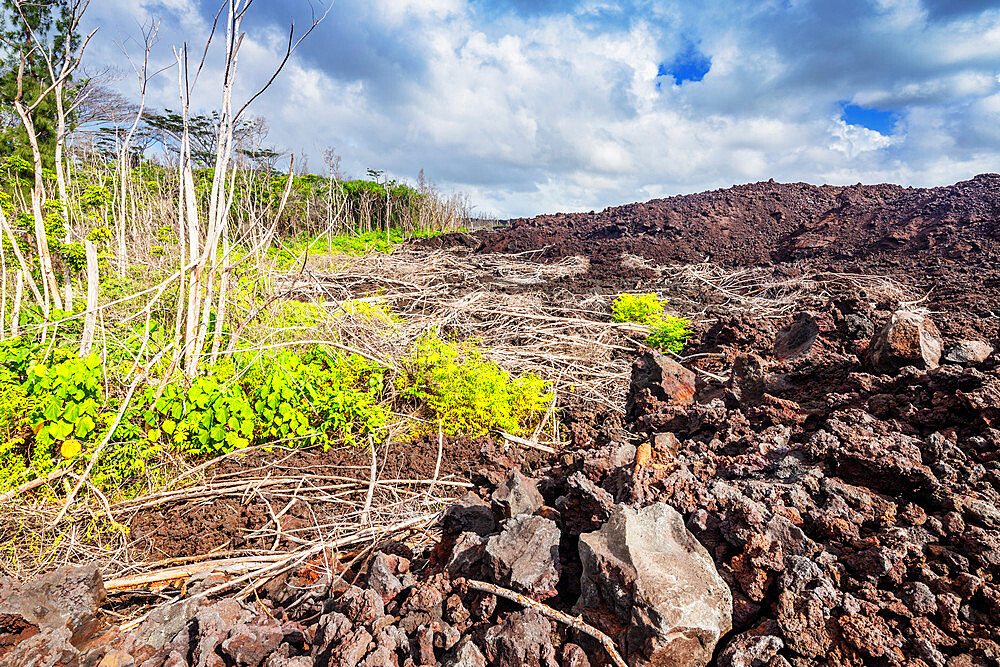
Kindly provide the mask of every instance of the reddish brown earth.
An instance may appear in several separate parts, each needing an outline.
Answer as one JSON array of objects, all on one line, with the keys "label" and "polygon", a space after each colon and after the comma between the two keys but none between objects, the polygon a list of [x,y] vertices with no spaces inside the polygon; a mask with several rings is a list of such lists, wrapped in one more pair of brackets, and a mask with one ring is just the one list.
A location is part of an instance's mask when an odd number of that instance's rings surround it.
[{"label": "reddish brown earth", "polygon": [[480,234],[479,252],[536,252],[540,262],[576,255],[590,257],[591,266],[587,274],[565,281],[564,286],[586,291],[598,287],[632,286],[650,277],[649,271],[621,264],[622,254],[636,255],[662,265],[708,261],[730,267],[779,265],[791,271],[824,271],[888,275],[902,278],[917,290],[929,291],[928,309],[967,313],[976,329],[991,337],[998,336],[1000,277],[995,269],[1000,263],[1000,174],[986,174],[949,186],[925,189],[889,185],[821,186],[765,182],[605,209],[601,212],[545,215],[530,219],[513,219],[501,231]]}]

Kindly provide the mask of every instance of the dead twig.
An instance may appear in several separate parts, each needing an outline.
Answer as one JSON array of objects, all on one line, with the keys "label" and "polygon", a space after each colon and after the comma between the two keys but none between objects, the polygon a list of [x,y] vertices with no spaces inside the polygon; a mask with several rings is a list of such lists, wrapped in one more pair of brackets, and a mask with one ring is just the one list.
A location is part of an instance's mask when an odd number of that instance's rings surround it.
[{"label": "dead twig", "polygon": [[511,590],[490,583],[474,580],[466,580],[466,585],[471,589],[489,593],[512,601],[535,610],[547,617],[569,626],[597,640],[605,649],[614,663],[619,667],[629,667],[618,651],[612,639],[606,634],[583,621],[581,617],[573,617]]}]

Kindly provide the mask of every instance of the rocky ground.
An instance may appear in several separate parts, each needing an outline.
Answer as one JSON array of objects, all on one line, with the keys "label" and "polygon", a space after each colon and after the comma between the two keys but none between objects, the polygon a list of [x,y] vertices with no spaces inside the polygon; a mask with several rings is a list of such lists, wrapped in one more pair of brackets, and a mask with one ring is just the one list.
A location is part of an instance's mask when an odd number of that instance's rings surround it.
[{"label": "rocky ground", "polygon": [[[470,466],[472,490],[442,512],[440,544],[430,553],[414,553],[405,544],[387,541],[332,580],[316,563],[282,574],[247,599],[201,597],[222,575],[207,575],[185,584],[185,598],[157,609],[135,627],[122,629],[109,614],[100,573],[93,567],[66,568],[27,584],[0,579],[0,665],[192,665],[535,665],[575,667],[614,664],[615,657],[589,631],[606,633],[628,665],[810,666],[824,664],[953,667],[1000,664],[1000,396],[997,257],[1000,226],[1000,176],[988,175],[946,188],[919,190],[887,186],[834,188],[766,183],[584,214],[515,221],[502,232],[433,241],[440,246],[473,246],[480,252],[535,252],[540,263],[580,254],[590,259],[587,273],[553,279],[552,290],[624,290],[662,282],[676,263],[700,260],[708,246],[716,262],[733,270],[765,263],[773,276],[800,277],[814,287],[790,309],[755,310],[730,300],[705,309],[683,363],[648,350],[635,356],[625,412],[581,403],[563,410],[573,446],[546,459],[485,443],[480,467]],[[830,280],[829,275],[893,275],[920,296],[909,299],[859,279]]]}]

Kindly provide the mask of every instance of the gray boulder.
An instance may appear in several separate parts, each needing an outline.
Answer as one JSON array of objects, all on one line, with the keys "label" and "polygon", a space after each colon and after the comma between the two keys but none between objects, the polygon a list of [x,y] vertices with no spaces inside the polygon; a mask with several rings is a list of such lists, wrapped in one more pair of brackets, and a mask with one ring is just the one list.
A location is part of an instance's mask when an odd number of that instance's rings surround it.
[{"label": "gray boulder", "polygon": [[961,341],[949,349],[945,356],[945,360],[952,363],[965,364],[971,364],[980,363],[986,360],[994,351],[993,346],[983,341]]},{"label": "gray boulder", "polygon": [[502,532],[489,538],[484,551],[484,563],[491,580],[540,600],[555,596],[559,574],[559,564],[558,547],[561,533],[554,521],[538,516],[520,515],[507,521]]},{"label": "gray boulder", "polygon": [[[659,503],[638,510],[621,504],[601,530],[581,535],[579,547],[583,568],[579,609],[594,625],[603,626],[626,648],[627,658],[632,665],[707,665],[719,638],[732,628],[732,596],[707,551],[687,530],[680,514],[668,505]],[[615,622],[608,623],[609,613]]]},{"label": "gray boulder", "polygon": [[544,505],[544,500],[537,487],[537,480],[524,476],[518,468],[512,469],[492,494],[493,505],[496,512],[501,518],[506,519],[522,514],[533,514]]}]

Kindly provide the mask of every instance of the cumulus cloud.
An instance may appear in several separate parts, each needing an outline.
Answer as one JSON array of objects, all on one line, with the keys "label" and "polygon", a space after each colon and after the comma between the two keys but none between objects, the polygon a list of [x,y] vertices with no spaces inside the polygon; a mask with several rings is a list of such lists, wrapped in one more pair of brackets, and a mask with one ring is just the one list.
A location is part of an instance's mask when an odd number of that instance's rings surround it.
[{"label": "cumulus cloud", "polygon": [[[921,0],[742,0],[737,2],[678,0],[503,2],[496,0],[338,0],[329,16],[254,110],[270,120],[272,141],[317,161],[323,148],[336,145],[348,169],[360,175],[368,166],[411,179],[420,168],[445,187],[467,192],[484,211],[502,216],[600,208],[614,204],[768,178],[838,183],[889,181],[918,185],[941,184],[999,168],[1000,151],[1000,10],[989,2]],[[91,21],[103,27],[91,59],[123,64],[115,44],[153,16],[162,16],[161,59],[169,62],[169,46],[186,40],[200,45],[217,7],[198,0],[106,0],[91,8]],[[267,75],[281,53],[283,31],[292,16],[300,27],[309,17],[308,5],[299,0],[273,0],[252,6],[241,64],[244,96]],[[846,104],[893,116],[895,124],[885,134],[843,115]],[[168,72],[154,89],[152,103],[162,107],[176,105],[176,83]],[[199,104],[208,109],[216,104],[217,73],[208,70],[200,84]],[[697,76],[678,75],[670,69],[694,62]]]}]

